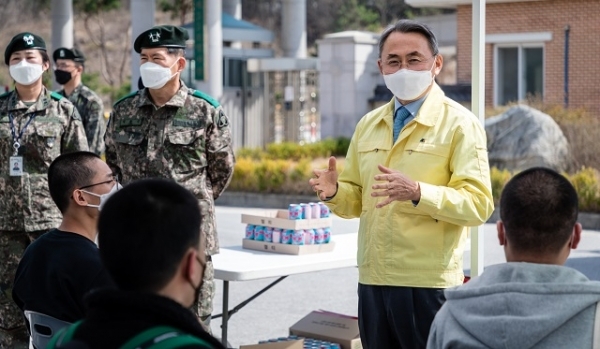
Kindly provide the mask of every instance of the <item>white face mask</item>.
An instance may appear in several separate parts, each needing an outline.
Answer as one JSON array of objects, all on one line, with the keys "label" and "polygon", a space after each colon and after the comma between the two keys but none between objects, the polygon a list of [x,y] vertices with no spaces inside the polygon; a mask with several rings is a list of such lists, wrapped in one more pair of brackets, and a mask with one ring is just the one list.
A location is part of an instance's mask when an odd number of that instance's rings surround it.
[{"label": "white face mask", "polygon": [[37,81],[43,73],[43,68],[42,64],[30,63],[24,58],[22,61],[14,65],[9,65],[9,72],[12,78],[18,83],[25,86],[30,85]]},{"label": "white face mask", "polygon": [[159,89],[163,87],[171,78],[178,73],[171,74],[171,69],[178,61],[177,59],[174,64],[168,68],[151,62],[147,62],[141,65],[140,69],[140,73],[144,86],[151,89]]},{"label": "white face mask", "polygon": [[431,84],[434,78],[431,73],[435,66],[435,60],[431,70],[417,71],[405,69],[401,69],[396,72],[391,74],[383,75],[385,83],[389,90],[399,99],[405,101],[410,101],[415,99],[421,95]]},{"label": "white face mask", "polygon": [[85,190],[81,190],[86,193],[94,196],[99,197],[100,201],[99,205],[96,205],[88,204],[85,206],[98,208],[100,212],[102,208],[108,199],[119,190],[123,188],[121,184],[117,182],[109,192],[101,195],[97,194]]}]

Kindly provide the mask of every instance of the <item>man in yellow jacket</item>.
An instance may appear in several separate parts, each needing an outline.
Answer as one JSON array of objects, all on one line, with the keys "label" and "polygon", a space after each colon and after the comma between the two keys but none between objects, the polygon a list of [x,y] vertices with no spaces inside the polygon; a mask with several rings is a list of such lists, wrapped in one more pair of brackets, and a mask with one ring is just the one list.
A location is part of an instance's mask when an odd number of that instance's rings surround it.
[{"label": "man in yellow jacket", "polygon": [[349,148],[344,169],[338,179],[335,158],[330,158],[328,169],[314,171],[315,177],[308,182],[336,215],[346,218],[360,217],[358,240],[359,294],[358,312],[361,340],[365,349],[395,348],[424,348],[434,316],[444,302],[443,289],[461,284],[464,278],[462,258],[468,227],[483,224],[492,213],[493,208],[485,132],[477,118],[468,110],[445,96],[434,80],[444,64],[435,36],[427,26],[413,21],[401,20],[383,32],[380,38],[378,66],[387,86],[395,96],[389,103],[368,113],[358,123]]}]

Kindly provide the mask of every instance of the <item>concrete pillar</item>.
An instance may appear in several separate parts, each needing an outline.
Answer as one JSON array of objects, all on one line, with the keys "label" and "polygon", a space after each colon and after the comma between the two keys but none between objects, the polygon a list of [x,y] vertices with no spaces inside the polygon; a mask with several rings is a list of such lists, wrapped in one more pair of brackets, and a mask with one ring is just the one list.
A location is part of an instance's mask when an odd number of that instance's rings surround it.
[{"label": "concrete pillar", "polygon": [[155,6],[155,0],[131,0],[130,7],[132,32],[131,41],[131,92],[138,90],[138,81],[140,76],[139,71],[140,61],[138,52],[137,54],[133,47],[133,43],[138,35],[154,26]]},{"label": "concrete pillar", "polygon": [[[223,12],[228,14],[237,19],[242,20],[242,11],[241,0],[223,0],[222,4],[223,8]],[[242,43],[237,41],[231,43],[231,48],[240,49],[242,48]]]},{"label": "concrete pillar", "polygon": [[206,55],[208,59],[207,70],[208,88],[206,92],[214,98],[218,100],[222,97],[223,89],[223,52],[222,47],[223,43],[222,36],[222,22],[221,18],[222,8],[221,0],[205,0],[206,12],[206,27],[208,31],[208,54]]},{"label": "concrete pillar", "polygon": [[282,0],[282,31],[281,42],[284,53],[284,57],[301,58],[306,58],[307,54],[306,23],[306,0]]},{"label": "concrete pillar", "polygon": [[[73,48],[73,17],[72,0],[52,0],[51,5],[52,27],[52,47],[47,49],[50,57],[51,57],[54,50],[60,47]],[[60,85],[58,85],[54,80],[52,89],[58,89]],[[39,35],[43,33],[35,33]]]},{"label": "concrete pillar", "polygon": [[321,116],[321,138],[336,137],[342,136],[351,137],[360,118],[374,107],[367,101],[373,97],[376,86],[384,83],[377,66],[378,48],[378,34],[365,32],[350,31],[325,35],[323,39],[318,41],[320,69],[319,74],[319,109]]}]

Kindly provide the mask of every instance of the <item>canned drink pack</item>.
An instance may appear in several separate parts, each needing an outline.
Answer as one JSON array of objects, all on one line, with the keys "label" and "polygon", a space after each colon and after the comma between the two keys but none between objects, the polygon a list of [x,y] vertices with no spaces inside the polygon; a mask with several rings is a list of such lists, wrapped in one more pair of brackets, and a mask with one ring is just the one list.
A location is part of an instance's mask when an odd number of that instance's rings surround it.
[{"label": "canned drink pack", "polygon": [[322,202],[319,203],[320,213],[320,218],[326,218],[330,216],[330,211],[328,207]]},{"label": "canned drink pack", "polygon": [[256,226],[254,230],[254,240],[257,241],[264,241],[265,237],[265,233],[266,227],[264,226]]},{"label": "canned drink pack", "polygon": [[245,234],[245,238],[248,239],[253,240],[254,238],[254,233],[255,225],[249,224],[246,227]]},{"label": "canned drink pack", "polygon": [[315,229],[315,244],[323,244],[325,240],[325,236],[324,229],[322,228],[319,228]]},{"label": "canned drink pack", "polygon": [[275,243],[282,243],[282,239],[283,229],[279,228],[273,228],[272,237],[272,242]]},{"label": "canned drink pack", "polygon": [[273,234],[274,228],[272,227],[266,227],[264,233],[264,241],[267,242],[273,242]]},{"label": "canned drink pack", "polygon": [[294,233],[294,230],[285,230],[282,235],[282,244],[292,244],[292,237]]},{"label": "canned drink pack", "polygon": [[296,220],[303,219],[303,209],[301,205],[295,204],[290,204],[288,208],[288,219],[292,220]]},{"label": "canned drink pack", "polygon": [[304,237],[305,230],[294,230],[292,236],[292,245],[304,245],[305,243],[305,235]]},{"label": "canned drink pack", "polygon": [[330,227],[326,227],[322,230],[324,230],[324,239],[323,243],[329,243],[331,240],[331,229]]},{"label": "canned drink pack", "polygon": [[313,229],[306,229],[304,233],[305,240],[304,241],[306,245],[314,244],[315,242],[315,234]]}]

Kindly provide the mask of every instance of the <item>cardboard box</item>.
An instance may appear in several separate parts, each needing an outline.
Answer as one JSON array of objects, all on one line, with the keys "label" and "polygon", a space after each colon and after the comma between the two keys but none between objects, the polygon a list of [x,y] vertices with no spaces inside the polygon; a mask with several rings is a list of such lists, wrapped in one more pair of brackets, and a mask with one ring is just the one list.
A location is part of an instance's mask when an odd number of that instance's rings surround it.
[{"label": "cardboard box", "polygon": [[318,228],[331,227],[332,223],[332,217],[313,219],[308,219],[292,220],[288,219],[288,210],[274,210],[272,211],[267,211],[262,215],[258,215],[242,214],[242,223],[265,226],[270,226],[270,227],[294,230],[305,229],[314,229]]},{"label": "cardboard box", "polygon": [[298,245],[294,245],[251,240],[247,239],[243,239],[242,248],[267,252],[296,255],[308,254],[326,252],[333,251],[335,243],[332,241],[326,244]]},{"label": "cardboard box", "polygon": [[313,311],[290,327],[290,334],[297,335],[302,337],[318,339],[340,344],[343,349],[362,349],[362,344],[360,340],[358,322],[357,318],[341,314],[323,311]]},{"label": "cardboard box", "polygon": [[274,342],[268,343],[264,343],[252,345],[244,345],[240,346],[240,349],[303,349],[303,340],[289,340],[291,341]]}]

